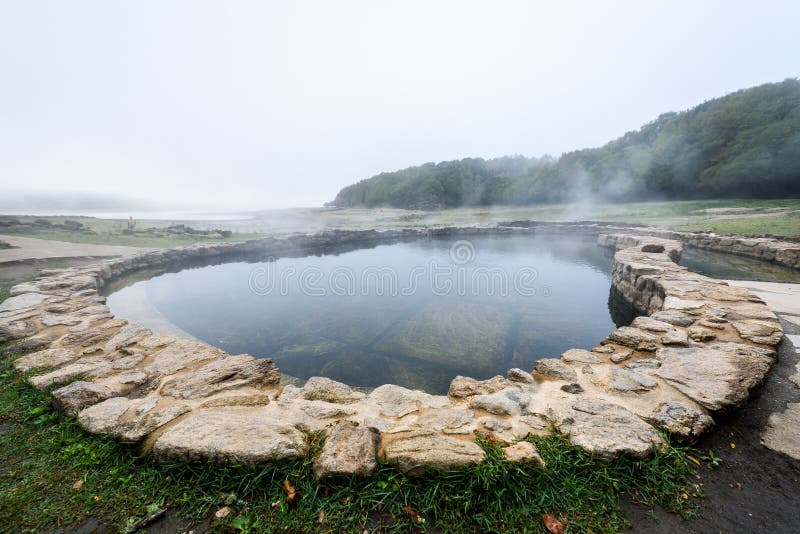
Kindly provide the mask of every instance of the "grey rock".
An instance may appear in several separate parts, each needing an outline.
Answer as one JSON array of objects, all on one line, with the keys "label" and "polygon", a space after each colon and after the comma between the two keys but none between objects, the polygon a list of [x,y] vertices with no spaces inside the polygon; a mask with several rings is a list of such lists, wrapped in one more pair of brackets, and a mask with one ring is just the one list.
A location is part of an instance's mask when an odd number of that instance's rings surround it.
[{"label": "grey rock", "polygon": [[432,409],[418,417],[416,421],[417,425],[423,428],[438,431],[459,429],[473,422],[474,418],[474,414],[471,410],[459,408],[441,408],[439,409]]},{"label": "grey rock", "polygon": [[610,460],[621,454],[628,454],[634,457],[643,458],[655,451],[664,448],[666,444],[655,429],[621,406],[594,399],[585,399],[576,402],[570,406],[552,410],[551,417],[559,431],[569,434],[571,443],[582,448],[594,456]]},{"label": "grey rock", "polygon": [[118,440],[125,442],[138,442],[157,429],[189,411],[190,407],[185,404],[174,404],[161,408],[157,407],[148,409],[142,414],[119,423],[112,428],[110,432],[111,436]]},{"label": "grey rock", "polygon": [[577,373],[574,369],[560,360],[555,358],[550,358],[546,359],[541,359],[534,363],[534,368],[535,372],[542,377],[569,382],[577,382]]},{"label": "grey rock", "polygon": [[581,349],[569,349],[561,355],[561,359],[566,362],[574,362],[590,364],[598,363],[599,359],[592,352]]},{"label": "grey rock", "polygon": [[742,338],[758,343],[775,346],[779,344],[783,336],[783,330],[778,322],[759,320],[748,320],[736,321],[732,323],[733,328],[737,331]]},{"label": "grey rock", "polygon": [[628,369],[613,368],[609,373],[609,380],[612,387],[616,390],[626,392],[641,391],[645,391],[657,386],[658,382],[651,378],[640,374]]},{"label": "grey rock", "polygon": [[541,457],[536,447],[532,443],[525,441],[521,441],[517,443],[503,448],[503,450],[506,460],[513,463],[530,463],[539,465],[541,467],[545,467],[545,463]]},{"label": "grey rock", "polygon": [[497,375],[489,379],[481,381],[468,377],[460,376],[456,376],[451,383],[448,394],[450,397],[459,398],[463,398],[475,395],[494,393],[511,385],[510,381],[499,375]]},{"label": "grey rock", "polygon": [[228,413],[205,412],[190,416],[164,431],[154,444],[153,453],[158,458],[167,458],[188,461],[236,461],[249,466],[258,463],[297,458],[305,454],[307,448],[303,434],[293,427],[276,421],[269,417]]},{"label": "grey rock", "polygon": [[326,430],[326,440],[319,455],[314,462],[314,473],[318,479],[334,476],[365,476],[373,472],[377,466],[376,456],[381,436],[375,428],[358,425],[350,421],[341,421]]},{"label": "grey rock", "polygon": [[566,384],[561,386],[560,389],[565,392],[572,394],[579,394],[584,392],[583,388],[580,384],[576,383]]},{"label": "grey rock", "polygon": [[186,376],[178,376],[166,383],[161,390],[162,394],[183,399],[192,399],[206,397],[224,391],[247,386],[258,388],[278,384],[280,380],[280,373],[271,359],[257,359],[248,355],[238,355],[219,359],[194,370]]},{"label": "grey rock", "polygon": [[630,326],[648,331],[662,333],[667,332],[673,329],[673,325],[667,322],[656,320],[651,317],[642,316],[635,318]]},{"label": "grey rock", "polygon": [[309,400],[319,400],[334,403],[352,403],[364,397],[363,395],[354,391],[347,385],[330,379],[325,377],[310,377],[302,389],[302,398]]},{"label": "grey rock", "polygon": [[77,360],[78,356],[71,350],[59,348],[47,349],[24,356],[17,359],[13,362],[13,366],[19,371],[26,372],[32,369],[40,368],[57,367]]},{"label": "grey rock", "polygon": [[772,357],[770,352],[747,345],[727,343],[694,348],[663,348],[658,351],[656,357],[662,362],[660,367],[653,372],[690,398],[712,412],[724,411],[741,406],[749,397],[750,391],[762,384],[772,365]]},{"label": "grey rock", "polygon": [[42,303],[49,296],[41,293],[25,293],[10,297],[1,302],[0,303],[0,313],[14,312],[34,307]]},{"label": "grey rock", "polygon": [[620,363],[629,359],[634,352],[631,350],[622,350],[613,353],[608,358],[614,363]]},{"label": "grey rock", "polygon": [[116,350],[134,343],[138,340],[151,333],[151,331],[139,324],[132,323],[124,326],[112,337],[105,344],[104,349],[109,352]]},{"label": "grey rock", "polygon": [[105,434],[117,425],[119,418],[133,405],[132,401],[124,397],[113,397],[82,410],[78,416],[78,421],[85,430],[94,434]]},{"label": "grey rock", "polygon": [[426,467],[444,470],[464,467],[483,462],[485,458],[485,451],[474,442],[464,440],[440,434],[430,431],[418,431],[395,438],[383,447],[384,456],[387,462],[398,467],[403,472],[414,475],[423,473]]},{"label": "grey rock", "polygon": [[44,389],[53,385],[63,384],[71,381],[78,377],[89,374],[101,368],[108,366],[108,362],[103,360],[93,360],[91,361],[87,358],[79,362],[70,364],[46,374],[29,377],[29,381],[36,389]]},{"label": "grey rock", "polygon": [[37,331],[36,325],[31,321],[19,320],[9,320],[11,321],[0,320],[0,343],[16,340],[30,336],[36,333]]},{"label": "grey rock", "polygon": [[683,438],[692,438],[700,436],[712,427],[714,423],[713,419],[703,412],[678,401],[664,401],[659,404],[647,419],[651,423],[669,432],[673,435]]},{"label": "grey rock", "polygon": [[416,411],[423,407],[442,407],[449,404],[448,398],[434,396],[421,391],[413,390],[390,384],[385,384],[372,391],[368,396],[369,400],[378,406],[382,415],[393,417],[401,417],[405,415]]},{"label": "grey rock", "polygon": [[471,398],[469,405],[470,408],[483,410],[496,415],[519,415],[527,406],[530,401],[530,396],[518,390],[504,390],[492,394],[482,395],[478,395]]},{"label": "grey rock", "polygon": [[531,374],[521,369],[517,368],[512,368],[508,370],[507,375],[509,380],[513,382],[527,384],[533,383],[536,381]]},{"label": "grey rock", "polygon": [[662,337],[662,344],[666,345],[683,346],[688,346],[689,342],[687,332],[678,329],[674,329],[666,333]]},{"label": "grey rock", "polygon": [[109,388],[92,382],[81,381],[77,381],[58,389],[52,391],[52,401],[55,408],[69,415],[75,415],[84,408],[105,400],[114,396],[114,394]]},{"label": "grey rock", "polygon": [[640,329],[631,327],[620,327],[609,335],[610,340],[621,345],[629,347],[635,350],[654,352],[658,347],[659,337]]}]

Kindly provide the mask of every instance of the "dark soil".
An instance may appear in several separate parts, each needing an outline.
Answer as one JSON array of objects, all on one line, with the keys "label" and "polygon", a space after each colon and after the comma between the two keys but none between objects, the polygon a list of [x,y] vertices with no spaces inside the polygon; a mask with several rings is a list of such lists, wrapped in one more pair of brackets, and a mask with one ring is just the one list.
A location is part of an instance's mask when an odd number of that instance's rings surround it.
[{"label": "dark soil", "polygon": [[[779,353],[779,359],[759,396],[719,425],[717,429],[696,445],[703,451],[712,450],[722,461],[716,469],[705,466],[698,469],[698,478],[706,497],[699,500],[701,518],[690,521],[682,520],[679,516],[659,510],[652,510],[628,503],[622,505],[633,525],[632,532],[653,534],[682,532],[702,533],[775,532],[800,532],[800,462],[768,449],[760,444],[760,435],[771,412],[784,411],[786,402],[800,402],[800,389],[786,379],[793,371],[799,357],[790,342],[785,337]],[[785,332],[789,334],[800,333],[800,328],[782,320]]]}]

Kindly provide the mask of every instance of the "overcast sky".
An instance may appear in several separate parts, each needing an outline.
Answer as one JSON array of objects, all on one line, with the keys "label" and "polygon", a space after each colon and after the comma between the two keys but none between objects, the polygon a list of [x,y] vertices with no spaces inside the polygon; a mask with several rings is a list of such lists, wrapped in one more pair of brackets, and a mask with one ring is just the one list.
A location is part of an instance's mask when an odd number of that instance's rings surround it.
[{"label": "overcast sky", "polygon": [[220,209],[318,205],[333,198],[341,187],[378,173],[427,162],[477,156],[558,154],[573,149],[600,145],[670,110],[680,110],[738,89],[800,75],[800,3],[760,1],[612,2],[318,1],[63,1],[1,0],[0,9],[0,194],[8,201],[21,192],[90,192],[169,202],[182,199]]}]

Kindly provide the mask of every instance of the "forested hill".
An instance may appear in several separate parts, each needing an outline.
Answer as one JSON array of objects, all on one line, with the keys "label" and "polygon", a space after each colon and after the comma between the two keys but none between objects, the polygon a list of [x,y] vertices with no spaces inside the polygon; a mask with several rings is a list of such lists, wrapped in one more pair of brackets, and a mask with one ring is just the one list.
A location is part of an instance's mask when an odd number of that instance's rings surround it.
[{"label": "forested hill", "polygon": [[487,160],[476,158],[428,164],[380,174],[342,189],[332,204],[340,207],[375,206],[427,209],[490,204],[530,204],[544,202],[565,202],[590,196],[602,200],[640,200],[650,198],[701,198],[795,196],[800,194],[800,80],[790,79],[780,83],[767,84],[733,93],[701,104],[687,111],[664,113],[655,120],[601,147],[565,153],[559,158],[505,157]]}]

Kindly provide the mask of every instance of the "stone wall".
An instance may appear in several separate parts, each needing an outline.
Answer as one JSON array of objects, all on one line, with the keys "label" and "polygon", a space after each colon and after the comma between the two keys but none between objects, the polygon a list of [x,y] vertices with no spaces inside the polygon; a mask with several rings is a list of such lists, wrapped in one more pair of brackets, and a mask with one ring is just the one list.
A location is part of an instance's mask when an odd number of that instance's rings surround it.
[{"label": "stone wall", "polygon": [[460,236],[533,232],[585,232],[593,235],[615,229],[607,225],[555,225],[533,228],[454,228],[429,231],[331,232],[219,245],[198,245],[146,253],[134,257],[103,261],[89,267],[47,271],[38,280],[12,287],[11,297],[0,305],[0,342],[12,342],[6,352],[24,354],[13,363],[39,389],[52,389],[53,405],[76,418],[87,431],[135,443],[160,458],[218,462],[232,460],[249,464],[293,458],[307,454],[310,433],[323,432],[327,438],[314,466],[318,476],[372,472],[378,456],[412,474],[427,466],[450,469],[483,461],[485,452],[475,441],[479,436],[505,444],[509,461],[538,461],[538,453],[523,438],[559,430],[592,454],[609,459],[621,453],[643,457],[666,445],[657,428],[680,438],[693,438],[713,427],[715,415],[740,407],[770,371],[783,332],[774,314],[755,295],[677,266],[682,243],[657,236],[600,235],[600,244],[616,247],[612,277],[616,290],[650,316],[637,317],[631,325],[617,329],[592,350],[572,349],[557,358],[541,359],[530,370],[510,369],[507,375],[481,381],[455,376],[446,397],[386,384],[366,394],[324,377],[310,378],[303,387],[280,385],[280,373],[271,360],[230,354],[202,343],[155,333],[111,315],[100,290],[113,279],[144,269],[175,270],[191,262],[215,262],[318,253],[334,247],[359,247],[437,235]]}]

